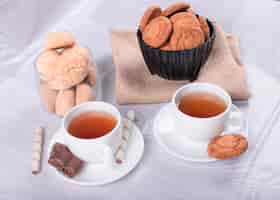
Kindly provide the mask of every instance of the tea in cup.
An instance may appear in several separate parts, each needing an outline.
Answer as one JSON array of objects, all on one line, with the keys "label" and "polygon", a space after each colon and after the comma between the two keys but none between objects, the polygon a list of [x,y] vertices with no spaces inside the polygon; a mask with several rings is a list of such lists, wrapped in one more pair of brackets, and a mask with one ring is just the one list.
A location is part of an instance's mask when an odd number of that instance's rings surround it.
[{"label": "tea in cup", "polygon": [[122,124],[121,117],[120,113],[116,107],[110,104],[103,102],[94,101],[81,104],[72,108],[65,116],[63,120],[63,127],[65,140],[66,144],[71,150],[74,154],[84,161],[96,164],[104,164],[108,166],[112,164],[113,160],[113,156],[121,142],[121,136]]},{"label": "tea in cup", "polygon": [[220,135],[224,131],[226,123],[229,119],[232,105],[232,101],[230,95],[223,89],[213,84],[205,83],[190,83],[178,89],[175,93],[172,99],[172,108],[171,112],[173,119],[173,129],[176,134],[182,135],[194,140],[201,141],[208,141],[214,137]]}]

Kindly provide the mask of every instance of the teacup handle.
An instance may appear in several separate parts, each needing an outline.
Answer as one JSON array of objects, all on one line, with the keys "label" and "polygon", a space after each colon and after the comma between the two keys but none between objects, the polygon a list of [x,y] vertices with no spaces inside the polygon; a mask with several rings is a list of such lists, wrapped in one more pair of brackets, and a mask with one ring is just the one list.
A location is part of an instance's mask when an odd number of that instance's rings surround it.
[{"label": "teacup handle", "polygon": [[230,132],[240,131],[242,128],[243,122],[243,118],[242,113],[233,106],[232,105],[231,111],[229,115],[228,123],[227,123],[228,125],[226,126],[225,131]]}]

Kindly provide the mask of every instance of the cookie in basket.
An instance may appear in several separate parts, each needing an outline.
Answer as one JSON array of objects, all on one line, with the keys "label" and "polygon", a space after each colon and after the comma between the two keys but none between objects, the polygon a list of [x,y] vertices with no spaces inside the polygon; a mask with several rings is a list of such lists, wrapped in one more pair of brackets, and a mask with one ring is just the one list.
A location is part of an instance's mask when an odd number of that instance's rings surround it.
[{"label": "cookie in basket", "polygon": [[144,42],[152,47],[157,48],[163,45],[168,39],[169,38],[172,31],[172,25],[170,21],[167,17],[161,16],[159,16],[151,21],[145,28],[143,32],[143,38]]},{"label": "cookie in basket", "polygon": [[[206,61],[211,51],[215,38],[215,29],[212,23],[205,18],[195,14],[190,10],[191,6],[183,1],[170,6],[162,11],[160,15],[160,8],[156,6],[150,7],[145,11],[144,15],[141,19],[137,35],[138,42],[145,62],[151,74],[156,74],[166,79],[173,80],[195,80],[201,68]],[[152,15],[153,12],[157,14]]]},{"label": "cookie in basket", "polygon": [[180,3],[176,3],[170,6],[163,10],[162,14],[163,16],[167,16],[167,17],[172,15],[178,12],[187,10],[190,6],[190,5],[184,2],[178,2]]},{"label": "cookie in basket", "polygon": [[149,22],[153,19],[161,15],[162,13],[161,8],[157,6],[150,6],[145,12],[141,19],[139,27],[142,32],[144,31],[144,29]]}]

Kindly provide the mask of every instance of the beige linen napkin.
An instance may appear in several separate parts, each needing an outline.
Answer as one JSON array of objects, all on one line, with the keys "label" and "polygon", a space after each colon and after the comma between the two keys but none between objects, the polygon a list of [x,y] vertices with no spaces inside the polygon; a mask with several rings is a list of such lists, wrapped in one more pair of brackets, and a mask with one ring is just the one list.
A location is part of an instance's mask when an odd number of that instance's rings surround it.
[{"label": "beige linen napkin", "polygon": [[[131,31],[113,30],[111,34],[113,57],[116,70],[116,95],[118,104],[141,103],[159,103],[169,101],[177,88],[189,82],[190,81],[172,81],[161,78],[156,75],[151,75],[146,66],[137,42],[136,33]],[[248,99],[250,95],[246,79],[246,73],[244,67],[241,63],[239,46],[237,38],[231,35],[226,35],[219,24],[215,24],[217,34],[216,35],[216,39],[211,53],[205,65],[201,69],[198,78],[195,82],[207,82],[217,84],[229,92],[233,99],[237,99],[244,100]]]}]

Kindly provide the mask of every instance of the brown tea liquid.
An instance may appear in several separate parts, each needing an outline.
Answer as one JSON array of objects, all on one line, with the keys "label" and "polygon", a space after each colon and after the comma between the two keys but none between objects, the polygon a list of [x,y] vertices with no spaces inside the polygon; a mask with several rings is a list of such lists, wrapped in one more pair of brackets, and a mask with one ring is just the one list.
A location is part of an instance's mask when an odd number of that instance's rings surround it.
[{"label": "brown tea liquid", "polygon": [[111,131],[112,130],[113,130],[117,123],[117,121],[111,114],[104,112],[94,111],[90,111],[88,112],[82,113],[77,116],[73,118],[68,127],[68,132],[72,135],[78,138],[87,139],[97,138],[105,135]]},{"label": "brown tea liquid", "polygon": [[185,114],[195,117],[201,118],[205,118],[212,117],[218,115],[226,110],[227,106],[225,102],[219,97],[215,95],[208,93],[200,93],[196,93],[188,94],[184,96],[181,97],[180,101],[178,106],[179,110]]}]

